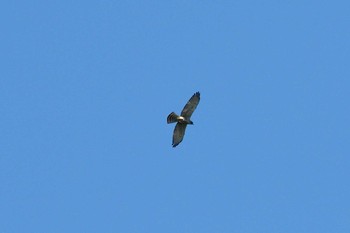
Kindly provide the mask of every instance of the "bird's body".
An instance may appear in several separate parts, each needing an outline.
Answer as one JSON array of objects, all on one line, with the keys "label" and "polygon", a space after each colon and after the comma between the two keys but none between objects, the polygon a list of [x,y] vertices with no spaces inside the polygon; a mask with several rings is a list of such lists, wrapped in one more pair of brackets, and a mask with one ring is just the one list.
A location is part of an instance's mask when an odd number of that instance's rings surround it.
[{"label": "bird's body", "polygon": [[168,124],[170,123],[174,123],[176,122],[184,124],[193,124],[193,122],[188,119],[184,118],[186,117],[175,115],[177,114],[173,112],[169,114],[167,118],[167,122]]},{"label": "bird's body", "polygon": [[190,99],[182,110],[181,115],[177,115],[177,114],[173,112],[169,114],[167,118],[167,122],[168,124],[177,122],[176,126],[175,127],[173,135],[173,140],[172,144],[175,148],[183,139],[185,132],[186,128],[188,124],[193,125],[193,123],[190,119],[192,114],[196,108],[200,100],[200,93],[196,92]]}]

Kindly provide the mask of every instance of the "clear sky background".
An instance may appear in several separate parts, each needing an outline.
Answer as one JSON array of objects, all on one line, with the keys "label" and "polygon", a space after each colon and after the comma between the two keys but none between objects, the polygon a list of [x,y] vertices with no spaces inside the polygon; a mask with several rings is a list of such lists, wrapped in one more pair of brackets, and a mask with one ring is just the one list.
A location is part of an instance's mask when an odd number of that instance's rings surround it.
[{"label": "clear sky background", "polygon": [[[267,232],[272,233],[350,233],[350,109],[350,1],[187,1],[64,1],[3,1],[0,5],[1,36],[0,77],[0,233],[113,232],[190,233],[194,232],[243,233]],[[195,126],[188,126],[184,141],[176,149],[170,146],[174,125],[166,125],[166,117],[172,111],[179,112],[195,91],[201,91],[201,102],[192,117]]]}]

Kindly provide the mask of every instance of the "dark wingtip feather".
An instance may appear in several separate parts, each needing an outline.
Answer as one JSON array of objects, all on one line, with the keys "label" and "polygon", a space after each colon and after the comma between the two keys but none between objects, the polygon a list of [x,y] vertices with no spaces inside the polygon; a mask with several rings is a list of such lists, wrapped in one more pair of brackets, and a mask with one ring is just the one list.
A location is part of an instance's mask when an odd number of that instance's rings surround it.
[{"label": "dark wingtip feather", "polygon": [[193,95],[196,96],[200,99],[200,92],[198,91]]}]

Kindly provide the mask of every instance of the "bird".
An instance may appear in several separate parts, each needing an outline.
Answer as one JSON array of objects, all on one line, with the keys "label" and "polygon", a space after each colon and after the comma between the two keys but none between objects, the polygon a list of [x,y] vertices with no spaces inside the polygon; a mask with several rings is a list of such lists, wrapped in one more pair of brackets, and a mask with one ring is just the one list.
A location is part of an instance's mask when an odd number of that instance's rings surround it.
[{"label": "bird", "polygon": [[192,114],[195,110],[200,100],[200,92],[197,92],[193,94],[193,95],[188,101],[184,107],[180,115],[178,115],[174,112],[170,113],[167,118],[167,122],[168,124],[173,123],[177,123],[174,129],[172,142],[172,146],[175,147],[181,143],[184,137],[186,128],[188,124],[193,126],[193,123],[190,118]]}]

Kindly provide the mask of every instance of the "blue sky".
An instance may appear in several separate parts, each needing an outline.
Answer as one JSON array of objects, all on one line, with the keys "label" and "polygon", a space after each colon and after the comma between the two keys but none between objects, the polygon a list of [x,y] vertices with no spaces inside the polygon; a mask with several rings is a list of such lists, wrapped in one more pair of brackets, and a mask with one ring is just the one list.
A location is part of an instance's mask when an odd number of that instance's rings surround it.
[{"label": "blue sky", "polygon": [[[232,232],[307,233],[350,232],[350,135],[349,112],[350,88],[350,3],[346,1],[62,1],[5,1],[0,4],[1,37],[0,102],[0,233],[44,232],[177,232]],[[192,117],[195,126],[189,126],[184,141],[176,148],[171,148],[171,139],[174,125],[166,125],[166,117],[172,111],[179,113],[192,94],[201,91],[201,102]]]}]

